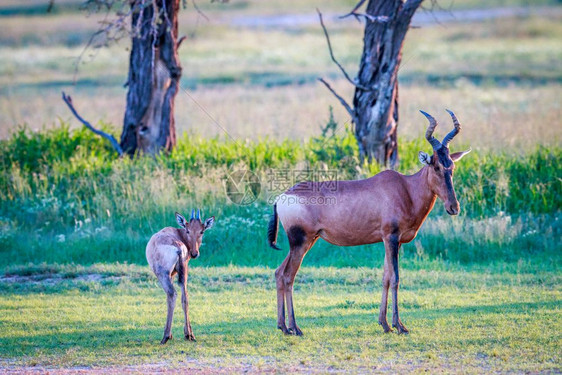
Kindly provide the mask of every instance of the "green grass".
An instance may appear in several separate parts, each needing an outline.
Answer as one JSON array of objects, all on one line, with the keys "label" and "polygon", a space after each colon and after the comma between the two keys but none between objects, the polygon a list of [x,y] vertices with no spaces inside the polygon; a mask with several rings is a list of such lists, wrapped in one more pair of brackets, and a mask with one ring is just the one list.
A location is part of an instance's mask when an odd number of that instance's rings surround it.
[{"label": "green grass", "polygon": [[[8,140],[0,141],[0,182],[4,188],[0,192],[1,266],[25,263],[91,263],[113,261],[145,264],[143,249],[149,237],[164,226],[176,225],[172,215],[176,211],[188,212],[195,207],[202,208],[205,214],[217,216],[217,226],[205,236],[205,265],[277,266],[282,259],[282,254],[268,250],[265,239],[266,227],[271,210],[270,200],[301,179],[312,178],[302,171],[311,170],[314,180],[366,178],[379,171],[379,166],[359,164],[355,142],[349,130],[317,137],[303,143],[289,140],[279,142],[269,139],[242,143],[226,140],[184,137],[171,155],[152,159],[118,160],[104,141],[84,130],[71,131],[64,127],[39,133],[31,133],[23,129]],[[473,152],[459,162],[455,176],[456,189],[463,211],[460,217],[452,218],[446,215],[439,200],[417,239],[406,247],[406,261],[441,259],[448,262],[465,264],[523,260],[532,264],[559,264],[562,196],[559,175],[562,149],[556,147],[538,149],[525,155],[494,154]],[[381,259],[368,245],[344,251],[333,251],[336,247],[320,242],[310,256],[312,264],[327,266],[368,266],[380,263]],[[239,206],[228,201],[224,187],[227,176],[236,170],[251,170],[261,178],[261,190],[257,200],[248,206]],[[425,140],[401,141],[401,172],[412,173],[418,170],[417,151],[429,149]],[[288,170],[290,178],[279,181],[273,175]],[[283,233],[279,236],[282,246],[287,247]],[[88,244],[93,241],[97,244],[93,250]],[[532,256],[538,250],[541,256]]]},{"label": "green grass", "polygon": [[[358,268],[304,267],[298,276],[295,288],[295,306],[298,321],[305,334],[303,338],[285,337],[276,328],[274,279],[272,269],[260,267],[201,267],[194,260],[189,281],[191,319],[197,343],[183,341],[181,314],[176,312],[173,328],[174,339],[165,346],[159,345],[165,318],[165,296],[146,267],[98,264],[90,268],[62,267],[40,267],[29,272],[27,268],[10,268],[8,275],[32,275],[19,282],[1,282],[0,308],[2,312],[1,355],[3,365],[51,367],[92,366],[96,367],[153,364],[185,370],[205,368],[239,372],[244,369],[254,372],[277,369],[281,371],[331,371],[372,372],[436,371],[472,373],[495,372],[560,371],[561,293],[559,272],[545,270],[536,273],[467,271],[456,268],[445,271],[408,270],[402,273],[400,298],[402,320],[411,330],[409,337],[383,333],[377,322],[381,268]],[[88,280],[85,275],[98,275],[96,281]]]}]

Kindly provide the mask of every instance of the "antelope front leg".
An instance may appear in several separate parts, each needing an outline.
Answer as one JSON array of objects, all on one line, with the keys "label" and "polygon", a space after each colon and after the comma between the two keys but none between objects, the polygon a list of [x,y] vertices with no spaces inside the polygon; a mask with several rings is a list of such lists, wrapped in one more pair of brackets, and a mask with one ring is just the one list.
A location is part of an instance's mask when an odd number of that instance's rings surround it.
[{"label": "antelope front leg", "polygon": [[188,303],[187,280],[187,268],[183,279],[183,283],[181,284],[182,294],[182,306],[184,314],[185,323],[184,328],[184,335],[186,340],[191,341],[196,341],[192,330],[189,317],[188,307]]},{"label": "antelope front leg", "polygon": [[399,273],[399,268],[398,264],[400,244],[397,239],[389,241],[390,258],[391,262],[390,267],[390,285],[392,292],[393,315],[392,320],[392,326],[397,329],[399,334],[408,334],[409,332],[407,328],[403,325],[399,317],[398,304]]}]

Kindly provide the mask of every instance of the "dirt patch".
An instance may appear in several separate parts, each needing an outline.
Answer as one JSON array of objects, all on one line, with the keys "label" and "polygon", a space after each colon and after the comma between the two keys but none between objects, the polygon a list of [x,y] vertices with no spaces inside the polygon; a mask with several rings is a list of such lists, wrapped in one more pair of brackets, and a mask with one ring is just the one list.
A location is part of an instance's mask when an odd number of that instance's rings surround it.
[{"label": "dirt patch", "polygon": [[327,368],[318,368],[305,366],[283,367],[279,367],[271,365],[259,366],[250,365],[242,366],[212,366],[199,364],[192,361],[176,364],[178,365],[162,364],[150,364],[130,366],[86,367],[52,368],[39,366],[29,367],[0,367],[1,374],[144,374],[148,373],[153,374],[175,374],[179,373],[203,375],[218,374],[265,374],[280,373],[313,374],[338,374],[349,373],[349,370],[334,369],[329,367]]},{"label": "dirt patch", "polygon": [[21,283],[19,284],[27,283],[31,284],[54,285],[64,282],[94,282],[113,281],[117,281],[123,278],[123,276],[115,276],[96,273],[86,274],[73,276],[54,274],[48,274],[26,275],[25,276],[19,275],[7,275],[0,277],[0,283]]}]

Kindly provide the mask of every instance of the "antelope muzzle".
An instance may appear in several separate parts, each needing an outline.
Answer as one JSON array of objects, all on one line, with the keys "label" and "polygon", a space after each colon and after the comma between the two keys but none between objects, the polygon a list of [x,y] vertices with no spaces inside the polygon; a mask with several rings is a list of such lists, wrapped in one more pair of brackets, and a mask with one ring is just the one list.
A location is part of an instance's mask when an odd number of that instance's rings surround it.
[{"label": "antelope muzzle", "polygon": [[460,205],[458,201],[456,199],[455,201],[446,203],[446,212],[450,215],[458,215],[460,212]]}]

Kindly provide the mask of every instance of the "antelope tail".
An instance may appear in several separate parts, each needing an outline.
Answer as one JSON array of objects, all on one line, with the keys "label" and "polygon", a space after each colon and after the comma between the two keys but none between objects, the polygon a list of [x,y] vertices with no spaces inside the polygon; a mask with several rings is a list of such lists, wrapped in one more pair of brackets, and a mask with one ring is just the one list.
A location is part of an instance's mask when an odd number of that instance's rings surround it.
[{"label": "antelope tail", "polygon": [[278,247],[276,243],[278,234],[279,220],[276,205],[275,203],[273,206],[273,214],[270,219],[268,227],[268,240],[269,244],[273,249],[277,250],[281,250],[282,249]]},{"label": "antelope tail", "polygon": [[185,282],[185,265],[183,260],[181,251],[178,250],[177,254],[178,256],[177,270],[178,274],[178,283],[182,286]]}]

